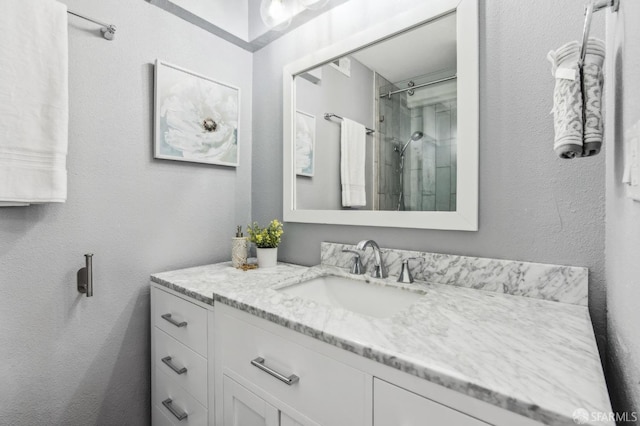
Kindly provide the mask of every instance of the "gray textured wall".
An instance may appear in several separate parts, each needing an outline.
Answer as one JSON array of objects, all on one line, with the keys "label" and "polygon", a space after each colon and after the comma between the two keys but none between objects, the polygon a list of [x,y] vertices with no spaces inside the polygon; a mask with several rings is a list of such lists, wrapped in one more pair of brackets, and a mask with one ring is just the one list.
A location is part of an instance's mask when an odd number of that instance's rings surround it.
[{"label": "gray textured wall", "polygon": [[[527,2],[506,0],[480,0],[480,199],[478,232],[463,232],[320,225],[287,223],[280,253],[281,260],[309,265],[319,263],[320,241],[353,243],[363,238],[375,238],[381,246],[447,253],[585,266],[590,270],[590,310],[601,349],[605,339],[604,232],[604,153],[593,158],[570,161],[558,159],[553,152],[553,128],[550,114],[553,85],[549,64],[545,58],[548,51],[581,36],[584,0]],[[282,215],[282,68],[285,64],[398,13],[410,11],[420,0],[370,3],[363,0],[351,0],[277,40],[254,55],[254,136],[259,142],[254,145],[253,190],[253,220],[264,221]],[[595,34],[604,32],[604,16],[596,16],[594,22]]]},{"label": "gray textured wall", "polygon": [[[316,85],[302,78],[296,80],[296,109],[316,116],[315,176],[311,177],[297,176],[296,205],[303,209],[342,210],[340,165],[341,137],[340,121],[334,118],[330,122],[324,119],[324,113],[329,112],[352,119],[370,128],[374,128],[373,119],[373,72],[355,59],[351,57],[351,73],[348,77],[329,65],[322,66],[322,80]],[[366,136],[365,180],[366,205],[360,209],[372,209],[373,202],[372,189],[374,140],[372,136]]]},{"label": "gray textured wall", "polygon": [[[144,1],[116,0],[67,0],[70,7],[89,16],[118,25],[116,40],[110,42],[100,38],[98,26],[70,17],[70,129],[68,167],[69,194],[67,203],[0,209],[0,360],[0,425],[144,425],[150,422],[149,273],[229,259],[230,242],[236,223],[245,224],[250,220],[252,55]],[[152,160],[153,65],[156,57],[242,88],[240,141],[241,165],[238,169],[156,160]],[[76,290],[76,270],[83,266],[85,252],[94,252],[95,295],[85,299]]]},{"label": "gray textured wall", "polygon": [[609,17],[607,23],[607,52],[610,56],[607,85],[607,119],[606,124],[609,154],[607,158],[606,189],[606,254],[608,354],[609,385],[615,410],[640,413],[640,332],[638,328],[640,317],[638,306],[640,299],[640,216],[640,203],[627,199],[621,181],[623,169],[623,144],[625,131],[640,120],[640,82],[637,77],[640,69],[640,29],[636,23],[640,14],[640,2],[623,1],[618,14]]}]

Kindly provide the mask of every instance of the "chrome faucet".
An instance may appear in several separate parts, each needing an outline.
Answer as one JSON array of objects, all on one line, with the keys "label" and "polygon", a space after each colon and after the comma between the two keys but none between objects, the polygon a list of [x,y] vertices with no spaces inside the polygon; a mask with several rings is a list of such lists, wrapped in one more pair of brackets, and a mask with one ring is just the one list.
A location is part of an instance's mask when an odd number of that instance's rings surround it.
[{"label": "chrome faucet", "polygon": [[367,246],[371,246],[374,252],[374,269],[370,272],[371,277],[378,278],[387,278],[387,273],[386,269],[383,264],[381,256],[380,249],[377,243],[373,240],[362,240],[357,244],[356,249],[359,250],[365,250]]}]

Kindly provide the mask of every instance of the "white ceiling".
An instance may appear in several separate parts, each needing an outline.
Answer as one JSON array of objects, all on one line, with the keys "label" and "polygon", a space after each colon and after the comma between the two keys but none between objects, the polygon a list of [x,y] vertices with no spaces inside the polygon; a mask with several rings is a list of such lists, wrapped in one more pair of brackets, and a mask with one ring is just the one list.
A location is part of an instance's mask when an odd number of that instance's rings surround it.
[{"label": "white ceiling", "polygon": [[321,9],[305,9],[293,1],[288,1],[289,7],[294,15],[288,28],[279,31],[268,28],[262,21],[260,15],[260,8],[261,0],[146,0],[151,3],[240,47],[251,52],[255,52],[278,38],[327,11],[348,1],[349,0],[330,0]]},{"label": "white ceiling", "polygon": [[361,51],[351,54],[354,58],[369,68],[377,72],[391,82],[398,82],[420,76],[444,70],[456,70],[456,14],[453,13],[417,28],[398,35]]}]

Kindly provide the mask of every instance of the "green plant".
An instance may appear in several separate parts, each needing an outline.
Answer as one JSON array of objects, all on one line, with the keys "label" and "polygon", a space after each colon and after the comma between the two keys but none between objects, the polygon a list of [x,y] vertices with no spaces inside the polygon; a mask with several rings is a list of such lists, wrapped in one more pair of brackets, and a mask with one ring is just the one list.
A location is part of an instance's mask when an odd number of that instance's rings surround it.
[{"label": "green plant", "polygon": [[273,219],[267,227],[263,228],[260,227],[257,222],[253,222],[253,224],[246,227],[249,235],[249,241],[255,243],[258,248],[276,248],[280,244],[283,233],[283,224],[276,219]]}]

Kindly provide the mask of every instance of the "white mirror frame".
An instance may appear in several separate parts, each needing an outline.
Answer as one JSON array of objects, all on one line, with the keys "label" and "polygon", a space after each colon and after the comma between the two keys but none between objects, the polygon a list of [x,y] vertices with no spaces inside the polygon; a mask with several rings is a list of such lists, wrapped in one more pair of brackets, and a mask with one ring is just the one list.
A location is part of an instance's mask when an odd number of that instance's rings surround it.
[{"label": "white mirror frame", "polygon": [[[283,172],[283,221],[291,222],[411,228],[478,231],[479,115],[479,65],[478,0],[430,0],[425,4],[352,36],[287,65],[283,68],[283,130]],[[457,208],[456,212],[430,211],[313,210],[296,210],[296,195],[294,166],[295,154],[294,134],[295,112],[295,76],[301,73],[397,34],[401,33],[453,11],[457,14],[457,90],[458,94],[457,189]]]}]

